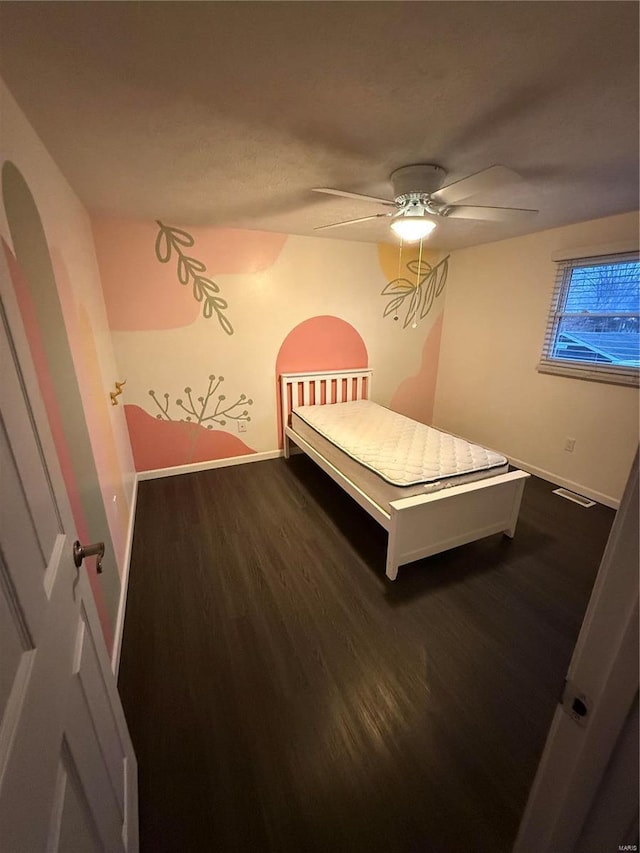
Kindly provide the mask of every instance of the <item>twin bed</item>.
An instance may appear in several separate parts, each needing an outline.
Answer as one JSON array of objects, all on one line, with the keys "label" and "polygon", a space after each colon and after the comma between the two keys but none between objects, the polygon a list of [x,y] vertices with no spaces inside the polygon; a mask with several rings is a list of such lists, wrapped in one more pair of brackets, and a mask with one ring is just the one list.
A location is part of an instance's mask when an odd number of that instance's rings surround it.
[{"label": "twin bed", "polygon": [[371,369],[283,374],[280,378],[284,456],[289,459],[292,442],[311,458],[388,532],[386,575],[392,580],[396,579],[399,566],[499,532],[513,538],[527,473],[509,468],[506,458],[492,451],[399,415],[370,401]]}]

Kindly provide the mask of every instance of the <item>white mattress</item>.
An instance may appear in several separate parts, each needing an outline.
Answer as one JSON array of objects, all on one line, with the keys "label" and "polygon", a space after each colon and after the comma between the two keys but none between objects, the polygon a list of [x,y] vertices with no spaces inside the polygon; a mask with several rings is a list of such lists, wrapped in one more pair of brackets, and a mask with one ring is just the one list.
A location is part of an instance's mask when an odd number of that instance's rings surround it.
[{"label": "white mattress", "polygon": [[505,457],[493,451],[412,420],[368,400],[362,400],[345,403],[297,407],[294,414],[350,457],[366,467],[394,486],[405,487],[432,483],[442,487],[449,478],[466,479],[465,475],[492,476],[506,469],[507,461]]}]

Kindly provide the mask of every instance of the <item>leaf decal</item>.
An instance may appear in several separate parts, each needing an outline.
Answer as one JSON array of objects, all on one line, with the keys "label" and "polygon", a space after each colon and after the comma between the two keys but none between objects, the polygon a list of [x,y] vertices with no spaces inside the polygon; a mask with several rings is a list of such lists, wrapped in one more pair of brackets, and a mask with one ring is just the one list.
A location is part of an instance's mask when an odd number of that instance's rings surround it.
[{"label": "leaf decal", "polygon": [[232,335],[234,331],[233,327],[227,317],[220,313],[218,313],[218,319],[220,324],[223,329],[228,335]]},{"label": "leaf decal", "polygon": [[[225,394],[216,394],[225,377],[210,374],[208,388],[204,395],[198,396],[196,401],[192,392],[192,388],[188,386],[184,388],[185,398],[177,398],[174,405],[181,410],[177,418],[172,417],[170,411],[170,397],[167,392],[163,396],[164,403],[158,397],[153,389],[148,392],[160,413],[156,415],[156,419],[170,421],[181,420],[211,429],[213,427],[205,422],[212,422],[224,426],[228,420],[243,421],[251,421],[248,407],[253,405],[253,400],[244,394],[240,394],[233,402],[228,402]],[[214,407],[212,412],[210,406]]]},{"label": "leaf decal", "polygon": [[432,307],[435,296],[435,277],[430,277],[426,285],[423,289],[423,296],[422,305],[419,313],[420,319],[423,319],[428,313]]},{"label": "leaf decal", "polygon": [[219,287],[216,283],[209,279],[201,276],[196,277],[200,284],[204,289],[209,290],[213,292],[219,292]]},{"label": "leaf decal", "polygon": [[385,317],[392,313],[395,313],[397,309],[399,309],[405,299],[405,295],[402,295],[395,298],[389,302],[385,308],[383,313],[383,317]]},{"label": "leaf decal", "polygon": [[233,326],[222,312],[228,307],[226,300],[212,295],[220,291],[219,285],[211,279],[202,275],[206,270],[206,265],[200,260],[185,254],[182,247],[190,247],[194,245],[194,238],[187,232],[181,229],[165,225],[160,220],[156,220],[159,230],[155,243],[155,253],[159,262],[167,264],[174,252],[178,255],[177,266],[177,279],[183,285],[187,285],[192,279],[192,291],[194,299],[198,302],[203,304],[203,315],[204,319],[210,319],[215,313],[222,328],[229,335],[233,334]]},{"label": "leaf decal", "polygon": [[391,295],[401,291],[407,293],[415,288],[415,284],[413,284],[406,279],[402,278],[397,278],[387,284],[383,290],[381,295]]},{"label": "leaf decal", "polygon": [[172,227],[168,229],[171,233],[172,241],[177,244],[189,247],[194,246],[194,238],[187,232],[181,229]]},{"label": "leaf decal", "polygon": [[194,258],[188,257],[185,256],[184,260],[188,268],[192,275],[194,274],[194,271],[199,272],[206,271],[206,267],[204,263]]},{"label": "leaf decal", "polygon": [[430,264],[424,260],[412,259],[407,263],[407,267],[414,276],[419,275],[420,277],[424,277],[430,273],[432,268]]},{"label": "leaf decal", "polygon": [[172,250],[172,246],[168,236],[167,231],[159,221],[160,230],[156,238],[155,247],[155,253],[158,260],[162,263],[167,263],[170,259]]},{"label": "leaf decal", "polygon": [[177,271],[178,279],[182,285],[186,285],[191,277],[190,270],[187,261],[187,259],[181,254],[178,260]]},{"label": "leaf decal", "polygon": [[414,291],[411,297],[406,317],[403,326],[405,328],[414,321],[419,305],[422,293],[420,287],[414,289]]},{"label": "leaf decal", "polygon": [[388,282],[380,293],[385,297],[392,297],[384,308],[383,317],[395,315],[406,305],[406,313],[403,324],[403,328],[416,323],[427,315],[433,306],[435,300],[442,292],[447,281],[449,255],[433,266],[422,259],[412,259],[406,263],[406,268],[413,278],[413,282],[410,278],[399,277]]},{"label": "leaf decal", "polygon": [[434,268],[434,272],[438,270],[438,267],[440,267],[440,275],[438,283],[436,289],[436,297],[440,295],[445,285],[448,273],[448,266],[449,256],[448,256],[435,267]]},{"label": "leaf decal", "polygon": [[202,302],[204,295],[204,290],[197,279],[194,279],[193,286],[193,295],[197,302]]}]

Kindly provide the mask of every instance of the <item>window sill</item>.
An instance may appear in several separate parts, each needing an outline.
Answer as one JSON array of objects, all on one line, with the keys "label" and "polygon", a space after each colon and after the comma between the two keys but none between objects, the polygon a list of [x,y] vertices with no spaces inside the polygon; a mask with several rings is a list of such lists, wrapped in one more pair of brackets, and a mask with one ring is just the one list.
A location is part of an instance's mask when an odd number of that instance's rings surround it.
[{"label": "window sill", "polygon": [[570,378],[638,388],[640,384],[640,370],[632,368],[628,369],[620,368],[610,370],[595,367],[586,364],[582,365],[568,364],[556,361],[541,361],[537,367],[538,372]]}]

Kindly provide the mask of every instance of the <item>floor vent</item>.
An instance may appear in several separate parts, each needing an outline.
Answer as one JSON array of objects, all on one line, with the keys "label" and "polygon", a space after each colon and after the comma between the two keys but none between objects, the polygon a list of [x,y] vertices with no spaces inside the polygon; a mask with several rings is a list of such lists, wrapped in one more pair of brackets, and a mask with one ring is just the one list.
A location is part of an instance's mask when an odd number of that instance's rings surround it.
[{"label": "floor vent", "polygon": [[559,495],[564,498],[580,505],[583,507],[588,508],[594,506],[595,502],[583,496],[563,488],[553,489],[553,493]]}]

